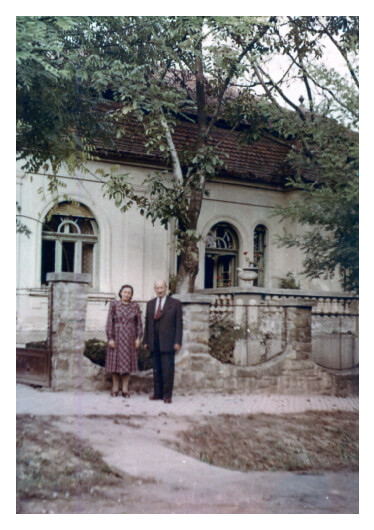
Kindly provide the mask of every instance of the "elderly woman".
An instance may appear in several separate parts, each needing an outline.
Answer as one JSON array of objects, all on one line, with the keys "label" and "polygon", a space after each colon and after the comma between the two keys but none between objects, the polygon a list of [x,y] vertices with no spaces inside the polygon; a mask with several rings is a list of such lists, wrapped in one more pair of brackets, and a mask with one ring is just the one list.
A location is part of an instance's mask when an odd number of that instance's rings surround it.
[{"label": "elderly woman", "polygon": [[143,329],[140,307],[137,303],[132,301],[133,293],[133,289],[131,285],[123,285],[119,292],[120,300],[116,300],[111,302],[108,314],[106,326],[106,331],[108,342],[106,356],[105,371],[112,374],[112,389],[111,394],[113,397],[119,395],[120,385],[120,379],[122,375],[122,396],[126,398],[130,397],[129,390],[129,386],[130,374],[138,370],[137,361],[137,348],[139,348]]}]

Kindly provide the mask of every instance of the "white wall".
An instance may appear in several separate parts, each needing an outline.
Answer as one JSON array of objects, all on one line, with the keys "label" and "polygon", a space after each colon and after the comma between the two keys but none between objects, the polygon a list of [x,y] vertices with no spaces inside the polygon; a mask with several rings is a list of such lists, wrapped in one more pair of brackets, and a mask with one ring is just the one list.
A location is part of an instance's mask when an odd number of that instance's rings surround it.
[{"label": "white wall", "polygon": [[[154,296],[153,285],[155,280],[161,278],[168,279],[169,273],[175,273],[175,261],[170,244],[172,239],[170,231],[166,231],[159,223],[154,226],[134,208],[124,214],[114,204],[113,200],[103,197],[102,184],[91,174],[77,174],[77,178],[72,178],[62,170],[59,175],[66,186],[59,191],[59,200],[64,200],[64,194],[86,205],[93,213],[98,224],[99,236],[97,285],[93,292],[105,294],[116,294],[123,283],[133,284],[136,300],[146,300]],[[204,237],[200,244],[200,270],[196,282],[196,288],[204,288],[204,239],[210,228],[220,221],[230,222],[238,234],[240,247],[239,266],[243,266],[243,252],[247,250],[251,256],[253,245],[253,231],[256,225],[264,224],[268,230],[267,264],[265,286],[269,288],[279,288],[279,279],[292,271],[298,276],[302,269],[302,255],[295,249],[279,249],[275,246],[274,237],[281,229],[278,218],[272,217],[272,207],[276,203],[284,203],[288,197],[286,193],[248,184],[230,184],[213,182],[208,184],[210,196],[204,199],[198,227]],[[47,190],[47,178],[41,175],[26,176],[18,166],[17,173],[17,200],[21,207],[23,215],[34,219],[22,218],[32,231],[30,238],[17,233],[17,265],[18,321],[20,327],[33,328],[38,324],[38,316],[46,312],[45,290],[40,285],[41,251],[41,223],[56,199]],[[309,282],[300,276],[301,286],[318,290],[341,291],[338,282],[315,281]],[[134,178],[134,184],[140,188],[144,178],[150,170],[135,166],[123,166],[121,170],[131,172]],[[108,169],[108,164],[92,163],[92,172],[99,167]],[[39,188],[44,189],[45,197],[38,192]]]},{"label": "white wall", "polygon": [[251,257],[253,250],[253,231],[257,225],[262,224],[268,229],[268,242],[267,246],[265,288],[279,288],[280,279],[285,277],[288,272],[293,272],[300,283],[301,288],[325,291],[342,291],[336,277],[333,281],[319,280],[308,281],[301,273],[303,256],[298,249],[278,248],[275,241],[277,234],[281,234],[284,228],[294,233],[301,233],[305,228],[286,221],[280,225],[280,218],[273,216],[273,208],[275,204],[286,205],[291,195],[281,190],[277,191],[264,186],[243,183],[235,184],[213,182],[208,185],[210,196],[203,201],[203,206],[199,222],[199,229],[204,236],[200,244],[200,255],[199,272],[196,282],[198,288],[204,288],[204,240],[210,228],[218,222],[227,222],[231,224],[238,234],[240,247],[239,252],[239,267],[245,266],[243,252],[247,251]]}]

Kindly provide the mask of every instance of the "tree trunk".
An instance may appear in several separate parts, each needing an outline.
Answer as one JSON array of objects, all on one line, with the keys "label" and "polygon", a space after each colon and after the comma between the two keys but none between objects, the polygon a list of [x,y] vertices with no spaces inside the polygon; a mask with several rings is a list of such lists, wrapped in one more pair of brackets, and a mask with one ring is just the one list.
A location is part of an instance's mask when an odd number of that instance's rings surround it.
[{"label": "tree trunk", "polygon": [[[184,248],[180,256],[180,264],[177,279],[177,286],[176,288],[178,293],[185,293],[194,291],[195,280],[199,270],[199,249],[195,238],[189,239],[186,236],[186,242]],[[204,189],[199,190],[195,190],[192,192],[189,207],[189,223],[185,230],[191,230],[196,231],[201,210],[204,191]]]},{"label": "tree trunk", "polygon": [[[181,257],[177,280],[177,292],[181,293],[194,292],[195,280],[199,270],[199,250],[195,240],[187,240],[185,248],[181,254]],[[196,92],[197,103],[198,135],[197,150],[199,150],[207,144],[207,126],[206,99],[204,83],[204,77],[202,55],[198,55],[195,60]],[[203,197],[205,186],[205,177],[201,174],[199,189],[192,190],[189,206],[189,221],[187,229],[196,231],[201,210]]]},{"label": "tree trunk", "polygon": [[181,254],[181,259],[177,277],[176,293],[190,293],[194,292],[195,280],[198,273],[199,267],[199,251],[196,242],[189,241],[185,249]]},{"label": "tree trunk", "polygon": [[[180,256],[180,264],[178,272],[176,289],[178,293],[189,293],[194,292],[195,280],[199,270],[199,250],[196,240],[187,238],[185,247]],[[197,151],[201,150],[207,143],[207,123],[206,100],[204,81],[204,74],[202,58],[202,47],[200,52],[195,59],[195,74],[197,109],[198,135],[198,139],[196,147]],[[188,215],[189,221],[185,229],[196,231],[201,210],[206,180],[202,173],[200,176],[198,189],[193,189],[191,192]]]}]

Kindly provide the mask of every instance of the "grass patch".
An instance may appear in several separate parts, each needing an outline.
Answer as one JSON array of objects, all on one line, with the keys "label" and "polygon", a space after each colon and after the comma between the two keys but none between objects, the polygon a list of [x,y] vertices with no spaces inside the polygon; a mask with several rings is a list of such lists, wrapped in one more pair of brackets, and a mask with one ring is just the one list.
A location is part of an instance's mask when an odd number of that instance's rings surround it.
[{"label": "grass patch", "polygon": [[358,471],[359,461],[359,444],[358,413],[337,411],[335,412],[307,412],[302,414],[275,416],[263,414],[242,416],[224,415],[205,419],[203,423],[194,422],[189,430],[179,433],[179,440],[172,446],[179,451],[207,463],[225,468],[243,471],[304,471],[308,472],[329,471]]},{"label": "grass patch", "polygon": [[63,433],[53,426],[53,419],[39,418],[28,416],[18,416],[16,437],[17,449],[17,469],[16,482],[17,506],[25,499],[35,499],[50,500],[58,498],[70,499],[87,493],[93,495],[103,488],[120,484],[123,480],[123,476],[109,467],[103,460],[98,452],[73,435]]}]

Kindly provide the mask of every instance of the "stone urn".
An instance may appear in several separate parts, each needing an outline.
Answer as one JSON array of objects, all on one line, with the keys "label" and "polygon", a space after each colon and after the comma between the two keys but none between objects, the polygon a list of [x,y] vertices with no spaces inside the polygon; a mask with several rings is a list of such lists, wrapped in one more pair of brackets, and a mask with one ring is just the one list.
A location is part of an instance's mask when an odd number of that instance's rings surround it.
[{"label": "stone urn", "polygon": [[249,266],[251,267],[237,268],[239,272],[238,277],[242,280],[250,284],[251,285],[253,285],[253,281],[257,279],[258,275],[258,268],[254,266]]}]

